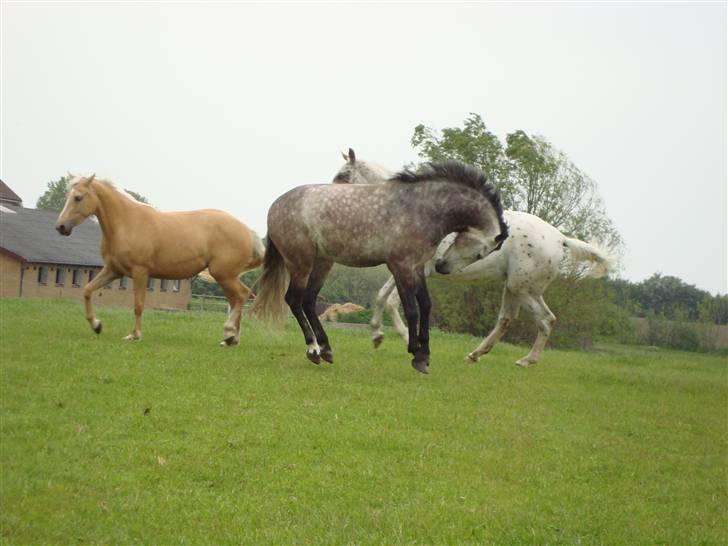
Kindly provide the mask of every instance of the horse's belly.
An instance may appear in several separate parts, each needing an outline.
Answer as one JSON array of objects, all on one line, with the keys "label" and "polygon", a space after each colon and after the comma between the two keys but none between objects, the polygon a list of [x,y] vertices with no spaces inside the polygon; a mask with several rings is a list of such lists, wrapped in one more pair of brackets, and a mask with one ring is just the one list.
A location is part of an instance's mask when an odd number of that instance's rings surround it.
[{"label": "horse's belly", "polygon": [[178,258],[162,261],[156,261],[149,270],[149,274],[151,277],[171,279],[186,279],[194,276],[207,267],[207,264],[202,257],[197,256],[185,259],[183,258]]}]

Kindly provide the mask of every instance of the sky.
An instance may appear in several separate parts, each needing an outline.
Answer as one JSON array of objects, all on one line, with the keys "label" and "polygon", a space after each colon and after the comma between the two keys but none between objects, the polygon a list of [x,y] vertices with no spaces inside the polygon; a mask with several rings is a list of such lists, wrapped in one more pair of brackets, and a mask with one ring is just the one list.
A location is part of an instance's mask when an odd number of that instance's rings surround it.
[{"label": "sky", "polygon": [[543,136],[597,182],[607,213],[626,242],[619,276],[638,283],[659,271],[713,293],[727,293],[728,253],[726,142],[726,3],[447,3],[29,2],[3,2],[1,9],[1,177],[31,208],[50,182],[67,173],[98,175],[143,195],[161,210],[225,209],[263,235],[268,207],[279,195],[300,184],[328,183],[343,163],[340,153],[353,146],[359,157],[396,169],[419,158],[409,142],[415,126],[421,123],[435,129],[460,126],[471,111],[481,115],[489,129],[502,139],[516,129]]}]

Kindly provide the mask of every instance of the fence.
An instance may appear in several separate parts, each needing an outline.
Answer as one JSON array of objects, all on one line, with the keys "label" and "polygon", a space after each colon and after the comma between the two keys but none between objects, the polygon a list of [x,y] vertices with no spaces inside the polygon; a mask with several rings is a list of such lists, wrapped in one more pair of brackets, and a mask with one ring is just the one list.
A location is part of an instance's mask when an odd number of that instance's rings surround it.
[{"label": "fence", "polygon": [[188,310],[199,311],[226,312],[225,313],[229,312],[229,306],[225,297],[212,295],[198,294],[192,294],[190,301],[188,305]]}]

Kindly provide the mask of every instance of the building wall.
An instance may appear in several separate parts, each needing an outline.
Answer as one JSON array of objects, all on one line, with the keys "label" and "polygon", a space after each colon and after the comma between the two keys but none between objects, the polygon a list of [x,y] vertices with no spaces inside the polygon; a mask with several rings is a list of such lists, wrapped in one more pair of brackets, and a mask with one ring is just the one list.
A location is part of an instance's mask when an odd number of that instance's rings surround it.
[{"label": "building wall", "polygon": [[0,297],[18,297],[20,293],[21,265],[20,261],[5,254],[0,251]]},{"label": "building wall", "polygon": [[[24,264],[23,268],[22,297],[54,298],[58,297],[83,300],[83,288],[89,281],[89,272],[97,273],[102,269],[98,267],[77,267],[36,264]],[[145,308],[177,309],[186,310],[191,297],[191,280],[179,280],[179,290],[175,290],[173,281],[166,281],[166,290],[161,290],[162,282],[158,279],[153,279],[152,288],[146,291]],[[126,288],[121,286],[121,282],[118,278],[107,287],[97,290],[91,300],[96,304],[121,306],[133,308],[134,302],[133,280],[126,278]],[[4,261],[0,261],[0,285],[2,297],[18,297],[20,290],[20,263],[16,260],[0,255]],[[73,270],[79,271],[78,284],[73,283]],[[61,282],[56,283],[58,269],[63,270]],[[15,274],[12,263],[5,262],[14,262]],[[8,281],[6,282],[6,268]],[[8,290],[4,288],[8,283]]]}]

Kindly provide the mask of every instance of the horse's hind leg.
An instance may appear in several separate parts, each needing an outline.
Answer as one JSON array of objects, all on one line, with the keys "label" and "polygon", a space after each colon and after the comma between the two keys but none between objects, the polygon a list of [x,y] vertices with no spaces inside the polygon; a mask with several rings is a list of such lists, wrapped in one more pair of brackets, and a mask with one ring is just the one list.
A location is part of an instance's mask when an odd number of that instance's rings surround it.
[{"label": "horse's hind leg", "polygon": [[312,363],[319,364],[321,359],[321,350],[315,338],[315,335],[303,309],[303,302],[306,291],[306,286],[308,281],[309,271],[305,271],[294,269],[290,264],[286,264],[290,274],[290,281],[288,289],[285,295],[285,300],[298,323],[304,336],[305,342],[308,346],[307,353],[307,357]]},{"label": "horse's hind leg", "polygon": [[379,291],[375,300],[373,314],[372,318],[369,324],[372,331],[372,341],[375,348],[379,347],[383,341],[384,335],[382,328],[382,317],[384,309],[386,308],[392,319],[395,330],[403,339],[407,344],[409,340],[407,325],[406,327],[399,314],[400,299],[396,287],[394,277],[391,277]]},{"label": "horse's hind leg", "polygon": [[98,275],[85,286],[83,291],[87,320],[95,333],[100,334],[102,329],[102,323],[96,318],[92,308],[91,299],[93,292],[101,288],[110,282],[122,276],[112,271],[108,267],[104,266]]},{"label": "horse's hind leg", "polygon": [[217,282],[223,289],[226,297],[230,306],[230,312],[224,326],[224,338],[220,345],[225,345],[229,346],[238,344],[240,339],[240,325],[242,313],[242,309],[250,294],[250,289],[238,280],[237,275],[233,277],[224,278],[216,277]]},{"label": "horse's hind leg", "polygon": [[316,312],[315,306],[317,297],[330,270],[333,264],[331,261],[318,260],[315,264],[313,269],[310,275],[303,300],[303,310],[313,330],[317,343],[320,348],[320,355],[322,359],[333,364],[333,355],[326,332],[325,332]]},{"label": "horse's hind leg", "polygon": [[516,364],[522,367],[526,367],[538,361],[544,349],[556,318],[544,301],[542,296],[535,297],[530,296],[526,299],[525,303],[533,314],[533,317],[538,327],[538,332],[537,337],[531,350],[528,355],[518,360]]},{"label": "horse's hind leg", "polygon": [[145,270],[133,272],[132,276],[134,287],[134,303],[135,323],[134,328],[131,333],[124,337],[125,340],[141,340],[142,336],[141,330],[143,310],[147,287],[148,274]]},{"label": "horse's hind leg", "polygon": [[498,319],[494,328],[475,350],[468,354],[465,358],[465,362],[477,362],[481,355],[490,352],[494,345],[501,339],[508,329],[513,320],[517,318],[520,305],[520,297],[505,287],[502,296],[502,303]]}]

